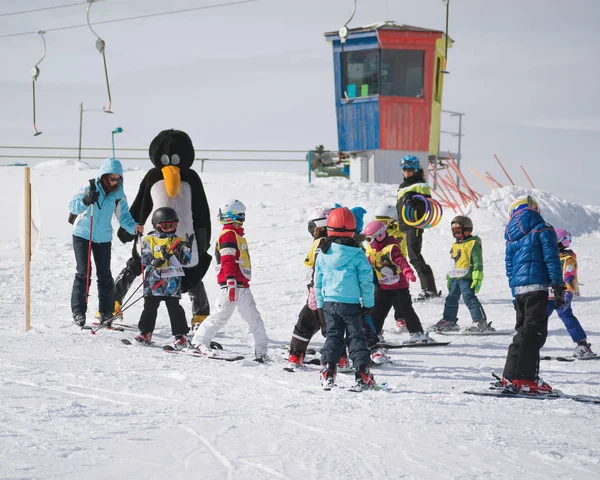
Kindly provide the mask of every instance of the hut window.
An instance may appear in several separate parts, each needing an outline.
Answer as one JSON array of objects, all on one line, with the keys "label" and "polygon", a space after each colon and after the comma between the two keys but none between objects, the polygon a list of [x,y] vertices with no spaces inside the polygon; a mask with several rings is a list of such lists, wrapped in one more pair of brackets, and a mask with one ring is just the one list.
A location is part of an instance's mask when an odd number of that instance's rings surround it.
[{"label": "hut window", "polygon": [[344,52],[344,69],[345,77],[344,85],[347,98],[363,97],[375,95],[379,95],[379,78],[380,56],[379,49]]},{"label": "hut window", "polygon": [[387,50],[382,50],[381,65],[381,95],[388,96],[417,97],[424,97],[424,62],[425,52],[420,50]]}]

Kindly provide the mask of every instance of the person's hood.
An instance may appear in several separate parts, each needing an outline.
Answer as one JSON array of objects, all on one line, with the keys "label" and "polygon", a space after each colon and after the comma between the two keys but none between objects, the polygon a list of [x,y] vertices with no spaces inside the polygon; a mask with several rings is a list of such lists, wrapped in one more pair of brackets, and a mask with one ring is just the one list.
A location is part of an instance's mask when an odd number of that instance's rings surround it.
[{"label": "person's hood", "polygon": [[548,227],[540,213],[531,208],[526,208],[515,213],[510,219],[505,229],[505,240],[510,241],[517,241],[533,230],[540,230],[543,228]]},{"label": "person's hood", "polygon": [[120,184],[123,185],[124,178],[123,175],[123,170],[121,162],[117,159],[113,158],[108,158],[103,161],[96,178],[99,182],[103,175],[112,174],[116,174],[121,176],[121,180]]},{"label": "person's hood", "polygon": [[331,243],[327,250],[321,250],[321,253],[327,255],[331,260],[333,266],[338,268],[344,266],[354,259],[355,256],[362,253],[362,249],[358,246],[350,246],[342,244],[335,242],[337,243]]}]

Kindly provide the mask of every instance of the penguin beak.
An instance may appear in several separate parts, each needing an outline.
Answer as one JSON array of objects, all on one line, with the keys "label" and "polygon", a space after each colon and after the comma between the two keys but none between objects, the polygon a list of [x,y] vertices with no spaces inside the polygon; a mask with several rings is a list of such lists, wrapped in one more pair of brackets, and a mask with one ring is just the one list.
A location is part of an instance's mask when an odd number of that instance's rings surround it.
[{"label": "penguin beak", "polygon": [[180,170],[178,167],[171,165],[167,165],[161,169],[165,182],[166,191],[169,197],[174,197],[179,193],[180,187]]}]

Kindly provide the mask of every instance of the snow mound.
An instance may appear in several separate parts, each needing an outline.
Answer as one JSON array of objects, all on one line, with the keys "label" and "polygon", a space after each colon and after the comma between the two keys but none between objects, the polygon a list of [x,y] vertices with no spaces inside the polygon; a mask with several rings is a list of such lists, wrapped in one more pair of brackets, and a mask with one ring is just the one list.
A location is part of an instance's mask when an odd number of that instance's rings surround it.
[{"label": "snow mound", "polygon": [[600,230],[600,213],[596,207],[584,206],[570,202],[544,190],[534,189],[527,189],[520,187],[509,186],[493,190],[478,201],[479,209],[471,204],[465,212],[473,221],[476,230],[488,230],[495,229],[500,225],[505,225],[508,220],[508,212],[509,208],[516,198],[525,195],[531,195],[538,203],[540,207],[540,212],[546,221],[555,227],[565,229],[575,236],[591,233]]},{"label": "snow mound", "polygon": [[94,168],[86,162],[70,159],[58,159],[56,160],[51,160],[40,162],[37,166],[33,167],[37,170],[57,170],[66,168],[70,170],[88,170]]}]

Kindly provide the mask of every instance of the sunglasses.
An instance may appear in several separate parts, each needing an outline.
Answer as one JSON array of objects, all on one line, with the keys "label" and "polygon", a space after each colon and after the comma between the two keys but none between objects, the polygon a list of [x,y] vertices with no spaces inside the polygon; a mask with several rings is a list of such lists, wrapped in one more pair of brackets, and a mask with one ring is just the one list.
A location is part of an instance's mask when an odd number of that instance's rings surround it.
[{"label": "sunglasses", "polygon": [[121,180],[121,176],[117,175],[109,175],[108,177],[108,181],[111,183],[119,183]]}]

